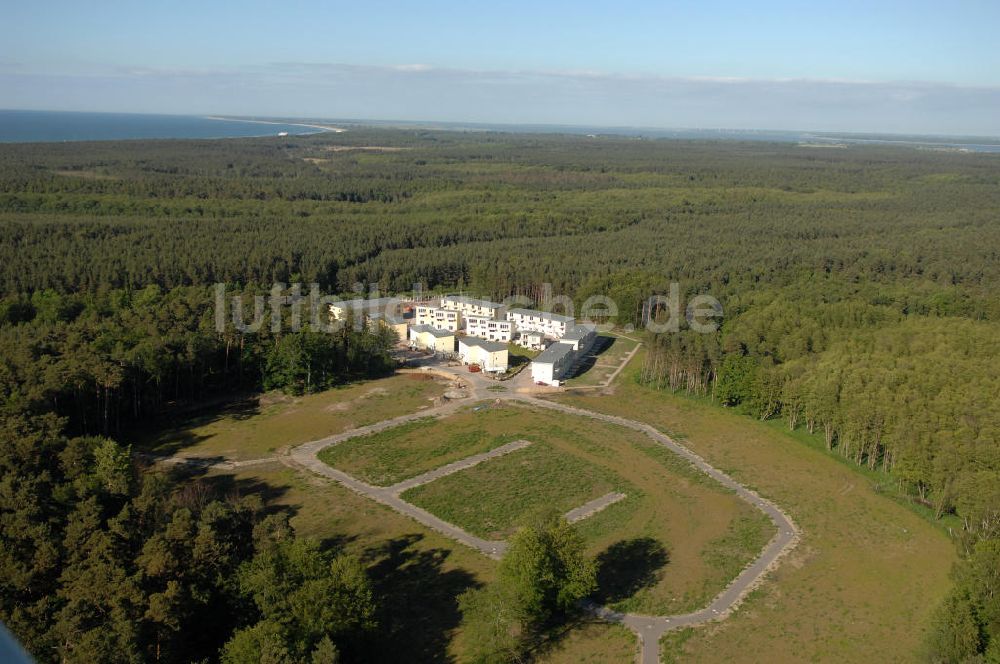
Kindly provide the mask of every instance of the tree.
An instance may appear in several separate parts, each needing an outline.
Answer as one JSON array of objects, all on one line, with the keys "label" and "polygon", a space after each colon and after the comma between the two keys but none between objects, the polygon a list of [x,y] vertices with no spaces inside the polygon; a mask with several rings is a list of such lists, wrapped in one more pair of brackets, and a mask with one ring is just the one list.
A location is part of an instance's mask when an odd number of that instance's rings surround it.
[{"label": "tree", "polygon": [[583,541],[564,519],[556,518],[520,529],[511,539],[500,565],[496,582],[484,588],[467,591],[459,600],[473,661],[488,664],[518,661],[533,639],[567,615],[577,610],[580,601],[596,590],[596,565],[585,555]]},{"label": "tree", "polygon": [[463,638],[469,661],[478,664],[503,664],[520,660],[525,647],[525,631],[523,611],[520,600],[509,587],[499,583],[494,583],[482,588],[472,589],[459,596],[459,607],[463,617]]},{"label": "tree", "polygon": [[509,589],[518,600],[520,612],[534,625],[544,625],[557,616],[573,611],[578,602],[596,589],[596,568],[594,562],[585,555],[583,540],[564,519],[555,519],[546,523],[521,529],[511,539],[498,571],[499,583]]},{"label": "tree", "polygon": [[303,661],[311,657],[330,657],[330,650],[324,641],[336,646],[337,652],[343,646],[356,648],[363,635],[374,627],[376,606],[373,589],[364,568],[356,558],[345,556],[333,557],[312,540],[288,538],[280,524],[272,521],[257,533],[259,550],[241,569],[238,576],[241,593],[252,601],[259,615],[259,621],[236,632],[222,650],[222,660],[236,662],[250,651],[263,657],[267,652],[284,653],[293,661]]},{"label": "tree", "polygon": [[728,354],[723,361],[719,373],[718,382],[716,388],[716,396],[722,405],[737,406],[750,400],[754,394],[754,387],[757,376],[758,368],[753,357]]}]

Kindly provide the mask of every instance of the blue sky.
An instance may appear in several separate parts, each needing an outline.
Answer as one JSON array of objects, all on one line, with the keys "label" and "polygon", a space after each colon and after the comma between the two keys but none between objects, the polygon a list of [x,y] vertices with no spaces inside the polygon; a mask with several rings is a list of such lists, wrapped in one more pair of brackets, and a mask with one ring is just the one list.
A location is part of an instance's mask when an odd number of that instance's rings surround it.
[{"label": "blue sky", "polygon": [[419,120],[910,132],[1000,135],[1000,2],[983,0],[936,1],[912,0],[740,2],[463,2],[312,2],[245,0],[240,2],[0,0],[0,108],[308,116]]}]

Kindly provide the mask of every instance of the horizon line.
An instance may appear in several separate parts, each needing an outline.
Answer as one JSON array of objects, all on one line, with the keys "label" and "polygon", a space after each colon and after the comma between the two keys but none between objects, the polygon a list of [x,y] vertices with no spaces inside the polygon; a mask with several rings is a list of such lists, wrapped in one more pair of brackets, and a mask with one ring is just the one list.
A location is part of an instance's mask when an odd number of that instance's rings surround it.
[{"label": "horizon line", "polygon": [[[271,122],[281,124],[294,124],[307,121],[390,128],[394,125],[423,126],[435,130],[449,131],[448,126],[478,127],[503,133],[518,133],[515,128],[592,129],[637,132],[645,131],[668,132],[740,132],[764,134],[813,134],[825,138],[840,136],[858,137],[875,136],[918,137],[944,139],[986,139],[1000,142],[1000,135],[957,133],[892,132],[873,130],[859,131],[823,129],[774,129],[739,127],[709,126],[700,127],[684,126],[617,125],[533,122],[511,123],[464,120],[398,119],[374,118],[341,118],[312,115],[267,115],[189,112],[183,113],[158,113],[129,111],[45,109],[41,108],[0,108],[0,112],[18,112],[152,116],[171,117],[197,117],[208,119],[235,121]],[[512,128],[507,131],[499,127]],[[557,131],[551,133],[567,133]],[[280,122],[286,120],[294,122]]]}]

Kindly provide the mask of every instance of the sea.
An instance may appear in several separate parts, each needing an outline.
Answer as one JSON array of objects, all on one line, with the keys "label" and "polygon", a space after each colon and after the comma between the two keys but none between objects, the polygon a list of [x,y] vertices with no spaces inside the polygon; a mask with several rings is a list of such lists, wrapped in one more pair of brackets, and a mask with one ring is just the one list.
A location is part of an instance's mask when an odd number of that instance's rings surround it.
[{"label": "sea", "polygon": [[302,135],[326,131],[322,127],[314,125],[202,116],[112,113],[0,110],[0,143],[53,142],[141,139],[201,139],[276,136],[283,131],[291,135]]},{"label": "sea", "polygon": [[901,135],[731,129],[662,128],[553,125],[417,122],[354,119],[328,121],[222,117],[187,115],[170,115],[44,111],[0,110],[0,143],[53,142],[140,139],[207,139],[310,134],[326,131],[340,131],[340,125],[412,129],[575,134],[594,137],[632,137],[638,139],[663,139],[794,143],[807,147],[845,148],[854,145],[890,145],[935,151],[1000,153],[1000,138]]}]

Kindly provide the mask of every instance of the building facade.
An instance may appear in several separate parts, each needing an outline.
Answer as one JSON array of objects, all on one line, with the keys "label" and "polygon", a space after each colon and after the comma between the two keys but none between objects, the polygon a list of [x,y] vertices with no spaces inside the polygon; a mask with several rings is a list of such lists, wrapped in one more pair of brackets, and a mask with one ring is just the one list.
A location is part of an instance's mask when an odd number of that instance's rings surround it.
[{"label": "building facade", "polygon": [[491,373],[498,373],[506,371],[509,365],[508,349],[506,344],[467,336],[458,338],[458,353],[463,363],[479,365],[483,371]]},{"label": "building facade", "polygon": [[428,305],[417,305],[414,309],[414,318],[413,320],[415,325],[427,326],[449,331],[456,332],[460,329],[461,323],[461,315],[459,311],[445,309]]},{"label": "building facade", "polygon": [[465,330],[466,334],[488,340],[505,343],[510,342],[513,335],[513,325],[510,321],[504,320],[498,320],[486,317],[470,315],[464,317]]},{"label": "building facade", "polygon": [[408,336],[411,346],[421,349],[430,351],[450,354],[455,352],[455,337],[452,332],[424,325],[414,325],[409,327]]},{"label": "building facade", "polygon": [[476,316],[494,319],[504,319],[505,308],[502,304],[484,300],[462,296],[445,296],[441,298],[440,304],[441,308],[460,312],[464,316]]},{"label": "building facade", "polygon": [[554,343],[536,357],[531,364],[532,380],[536,383],[558,387],[572,368],[577,356],[570,344]]},{"label": "building facade", "polygon": [[547,345],[543,334],[536,332],[522,332],[517,334],[513,342],[522,347],[532,350],[544,350]]},{"label": "building facade", "polygon": [[402,341],[407,340],[409,327],[405,321],[379,314],[373,314],[367,318],[368,329],[374,333],[382,329],[391,329],[396,336],[398,341]]},{"label": "building facade", "polygon": [[536,332],[550,338],[559,339],[565,335],[568,327],[574,324],[575,320],[571,317],[553,313],[534,310],[516,308],[507,312],[506,316],[507,320],[513,323],[516,331],[521,332]]}]

